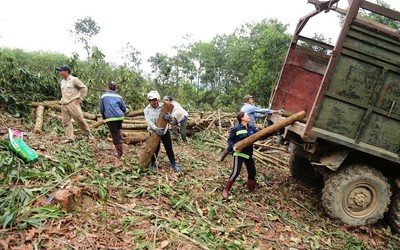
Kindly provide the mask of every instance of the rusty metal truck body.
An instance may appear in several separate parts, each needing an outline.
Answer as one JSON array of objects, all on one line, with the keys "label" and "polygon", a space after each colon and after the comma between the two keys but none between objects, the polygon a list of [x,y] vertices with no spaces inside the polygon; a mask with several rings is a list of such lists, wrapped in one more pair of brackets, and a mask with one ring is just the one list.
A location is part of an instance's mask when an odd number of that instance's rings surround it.
[{"label": "rusty metal truck body", "polygon": [[[363,225],[373,223],[380,219],[389,208],[389,222],[395,231],[400,231],[400,199],[397,194],[399,189],[394,183],[399,183],[400,171],[400,31],[358,16],[359,10],[368,10],[396,21],[400,21],[400,13],[363,0],[352,0],[347,12],[334,7],[339,0],[325,1],[308,0],[316,6],[316,10],[300,20],[295,32],[272,99],[272,109],[283,110],[287,113],[294,113],[304,110],[308,116],[305,122],[297,122],[282,131],[285,139],[290,141],[291,157],[289,165],[293,176],[304,180],[323,177],[324,183],[322,203],[327,214],[333,218],[352,225]],[[330,11],[336,11],[346,15],[335,46],[316,41],[299,35],[311,17]],[[274,123],[284,118],[280,115],[273,115],[271,119]]]}]

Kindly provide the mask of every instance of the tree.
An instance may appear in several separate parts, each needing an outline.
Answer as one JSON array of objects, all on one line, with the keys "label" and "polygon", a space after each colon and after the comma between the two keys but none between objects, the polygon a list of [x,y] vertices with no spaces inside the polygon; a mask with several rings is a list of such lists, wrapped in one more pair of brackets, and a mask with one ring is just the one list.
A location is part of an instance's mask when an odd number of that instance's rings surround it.
[{"label": "tree", "polygon": [[[329,52],[329,50],[325,48],[319,47],[321,46],[314,45],[304,42],[300,42],[300,45],[307,48],[310,48],[315,51],[318,52],[326,54],[330,53]],[[332,44],[332,38],[325,38],[323,34],[319,33],[314,33],[311,39],[317,41],[322,42],[326,44]]]},{"label": "tree", "polygon": [[[361,16],[368,18],[372,20],[383,24],[393,28],[398,29],[400,28],[400,23],[398,20],[394,20],[377,14],[372,12],[364,11],[366,10],[361,10]],[[386,8],[391,9],[391,6],[384,1],[382,0],[376,0],[376,4],[377,4]]]},{"label": "tree", "polygon": [[[395,29],[400,29],[400,23],[398,20],[394,20],[380,15],[378,14],[361,9],[359,13],[360,16],[364,17],[379,23],[386,25]],[[386,8],[396,10],[389,5],[389,4],[382,0],[376,0],[376,4]],[[344,22],[344,20],[345,16],[341,15],[339,15],[340,22],[341,26]]]},{"label": "tree", "polygon": [[156,55],[155,56],[151,56],[148,61],[149,62],[151,63],[152,73],[156,74],[155,75],[155,80],[157,84],[163,85],[168,84],[169,80],[171,76],[172,67],[173,67],[171,63],[171,59],[168,55],[161,53],[156,53]]},{"label": "tree", "polygon": [[140,69],[141,62],[140,55],[141,57],[141,52],[139,51],[128,42],[122,50],[122,54],[121,58],[127,61],[123,64],[127,67],[131,69],[136,72],[140,73],[141,72]]},{"label": "tree", "polygon": [[101,28],[100,28],[92,18],[88,16],[83,19],[78,19],[74,24],[74,30],[70,30],[71,35],[75,36],[76,42],[84,44],[84,48],[87,54],[87,58],[89,62],[91,49],[90,42],[91,38],[99,33]]}]

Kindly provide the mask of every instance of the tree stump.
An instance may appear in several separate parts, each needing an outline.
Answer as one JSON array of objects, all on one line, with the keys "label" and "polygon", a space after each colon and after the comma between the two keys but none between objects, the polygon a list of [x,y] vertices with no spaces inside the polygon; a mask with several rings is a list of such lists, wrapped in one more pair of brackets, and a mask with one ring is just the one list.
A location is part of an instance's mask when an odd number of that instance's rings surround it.
[{"label": "tree stump", "polygon": [[36,113],[36,120],[34,128],[34,133],[40,134],[42,132],[43,122],[43,116],[45,107],[43,105],[39,105],[37,108]]}]

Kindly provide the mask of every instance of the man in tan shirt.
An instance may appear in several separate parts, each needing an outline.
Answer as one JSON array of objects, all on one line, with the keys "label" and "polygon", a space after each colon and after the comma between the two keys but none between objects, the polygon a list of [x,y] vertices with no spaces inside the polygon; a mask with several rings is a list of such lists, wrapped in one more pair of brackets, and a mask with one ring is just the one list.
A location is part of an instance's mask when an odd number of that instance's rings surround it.
[{"label": "man in tan shirt", "polygon": [[74,142],[74,137],[72,119],[77,123],[79,127],[83,132],[84,135],[88,136],[89,141],[93,139],[93,138],[88,125],[85,120],[81,108],[80,104],[86,96],[88,91],[87,87],[76,77],[72,76],[70,66],[64,65],[59,68],[56,68],[61,78],[61,92],[62,96],[61,100],[62,122],[65,132],[67,138],[64,143]]}]

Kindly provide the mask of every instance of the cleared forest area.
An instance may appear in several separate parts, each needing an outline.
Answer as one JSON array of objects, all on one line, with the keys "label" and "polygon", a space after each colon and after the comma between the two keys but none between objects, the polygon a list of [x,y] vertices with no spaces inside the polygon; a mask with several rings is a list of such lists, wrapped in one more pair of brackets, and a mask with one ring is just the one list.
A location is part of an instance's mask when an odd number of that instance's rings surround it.
[{"label": "cleared forest area", "polygon": [[[25,141],[42,156],[35,164],[26,164],[8,150],[5,140],[1,143],[2,167],[1,201],[0,208],[3,215],[0,243],[4,249],[290,249],[398,249],[400,238],[391,232],[384,219],[372,226],[353,227],[342,225],[330,220],[324,213],[319,201],[321,193],[318,187],[304,185],[291,178],[287,164],[289,157],[287,146],[275,144],[273,136],[255,144],[257,154],[264,157],[256,160],[258,186],[254,193],[248,193],[245,187],[247,175],[245,168],[232,188],[231,196],[228,201],[221,200],[221,193],[232,166],[232,157],[228,156],[224,162],[217,161],[224,143],[226,128],[221,131],[217,128],[195,133],[190,137],[189,145],[174,141],[174,149],[182,171],[176,174],[170,167],[163,148],[158,158],[157,171],[139,167],[136,160],[143,144],[125,145],[126,156],[119,162],[112,154],[112,142],[107,139],[107,130],[100,128],[95,132],[96,142],[88,143],[83,139],[68,145],[62,145],[62,128],[56,117],[46,115],[43,127],[46,133],[32,134]],[[19,119],[1,114],[1,128],[10,127],[28,132],[34,127],[34,119]]]}]

